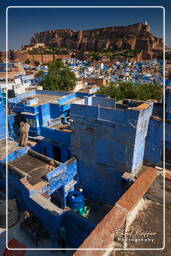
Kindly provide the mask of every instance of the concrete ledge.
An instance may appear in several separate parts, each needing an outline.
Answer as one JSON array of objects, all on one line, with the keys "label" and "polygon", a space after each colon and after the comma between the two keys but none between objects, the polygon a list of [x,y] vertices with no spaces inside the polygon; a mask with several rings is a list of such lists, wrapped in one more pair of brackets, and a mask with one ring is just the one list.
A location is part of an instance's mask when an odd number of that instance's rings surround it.
[{"label": "concrete ledge", "polygon": [[147,109],[150,105],[151,104],[144,103],[142,104],[141,104],[135,107],[129,107],[128,109],[134,110],[143,111]]},{"label": "concrete ledge", "polygon": [[158,174],[156,169],[149,167],[151,168],[147,168],[145,172],[142,174],[140,176],[136,181],[126,192],[117,202],[116,205],[127,212],[128,213],[134,209],[143,196],[148,190],[155,179],[157,178]]},{"label": "concrete ledge", "polygon": [[167,172],[169,171],[166,171],[165,176],[166,180],[171,181],[171,171]]}]

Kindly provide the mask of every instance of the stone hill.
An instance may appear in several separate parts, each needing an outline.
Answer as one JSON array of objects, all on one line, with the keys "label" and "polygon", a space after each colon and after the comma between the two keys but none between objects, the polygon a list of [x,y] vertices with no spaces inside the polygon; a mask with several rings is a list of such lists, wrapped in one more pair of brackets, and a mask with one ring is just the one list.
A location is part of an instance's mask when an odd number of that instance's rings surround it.
[{"label": "stone hill", "polygon": [[134,49],[143,50],[146,55],[153,55],[149,57],[153,57],[158,51],[162,51],[163,43],[163,39],[153,36],[150,32],[150,26],[146,24],[140,23],[126,26],[114,26],[110,27],[76,31],[71,29],[57,30],[50,30],[42,32],[38,32],[34,34],[30,41],[30,46],[34,45],[38,43],[42,43],[46,46],[63,47],[78,50],[84,50],[88,51],[91,50],[112,49]]}]

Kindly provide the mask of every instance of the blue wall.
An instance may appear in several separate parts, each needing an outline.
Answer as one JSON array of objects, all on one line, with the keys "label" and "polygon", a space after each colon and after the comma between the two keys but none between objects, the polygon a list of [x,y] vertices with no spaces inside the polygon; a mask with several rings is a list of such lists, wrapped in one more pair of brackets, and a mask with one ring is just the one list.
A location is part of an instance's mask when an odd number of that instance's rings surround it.
[{"label": "blue wall", "polygon": [[166,112],[170,112],[171,110],[171,89],[166,89]]},{"label": "blue wall", "polygon": [[115,108],[116,107],[115,100],[113,99],[108,98],[104,97],[96,96],[91,97],[92,99],[92,105],[94,106],[101,105],[99,106],[104,107]]},{"label": "blue wall", "polygon": [[62,220],[61,225],[65,228],[66,232],[67,241],[67,247],[70,248],[77,248],[80,246],[90,233],[95,227],[95,225],[88,220],[89,219],[84,218],[76,213],[75,213],[71,211],[66,211],[62,216]]},{"label": "blue wall", "polygon": [[160,165],[162,162],[163,143],[163,121],[159,119],[154,119],[153,116],[150,120],[148,132],[146,140],[145,152],[144,156],[144,160],[149,164],[156,164]]},{"label": "blue wall", "polygon": [[146,109],[146,111],[142,111],[139,113],[139,117],[137,127],[136,137],[134,149],[133,164],[133,168],[134,170],[137,169],[143,164],[145,147],[146,139],[149,126],[150,119],[153,109],[152,104],[151,107]]},{"label": "blue wall", "polygon": [[130,109],[118,109],[100,108],[95,106],[77,105],[73,104],[71,110],[71,118],[75,121],[71,123],[71,129],[74,131],[71,136],[71,153],[78,158],[78,172],[81,184],[83,187],[87,195],[94,200],[101,201],[107,203],[112,204],[122,195],[122,183],[121,176],[125,171],[134,172],[141,167],[143,161],[145,140],[149,119],[152,111],[153,105],[152,103],[147,110],[141,111]]},{"label": "blue wall", "polygon": [[19,128],[15,123],[15,118],[16,114],[9,114],[8,117],[8,126],[9,136],[14,139],[17,139],[19,135]]},{"label": "blue wall", "polygon": [[46,127],[43,126],[41,130],[41,135],[45,137],[53,140],[58,143],[64,144],[69,146],[70,145],[70,141],[71,133],[60,131],[59,130]]},{"label": "blue wall", "polygon": [[4,105],[1,103],[0,104],[0,140],[2,140],[6,138],[6,113]]},{"label": "blue wall", "polygon": [[[163,104],[156,104],[155,102],[154,107],[153,115],[150,119],[150,120],[146,142],[144,159],[146,163],[154,165],[162,165],[163,163],[163,144],[164,140],[163,129]],[[165,126],[165,146],[166,156],[168,151],[170,151],[171,152],[171,102],[171,91],[170,89],[166,89],[166,114],[165,121],[166,119]],[[171,163],[171,159],[170,161],[166,157],[166,163]]]},{"label": "blue wall", "polygon": [[72,180],[73,180],[77,173],[77,163],[76,159],[71,162],[71,159],[64,163],[60,163],[59,167],[56,168],[56,169],[45,175],[44,179],[51,185],[47,187],[47,191],[45,191],[49,194],[51,194],[61,187],[66,185]]},{"label": "blue wall", "polygon": [[[150,120],[150,121],[146,143],[144,159],[148,164],[158,165],[162,165],[163,161],[163,139],[164,141],[163,132],[163,120],[159,118],[160,119],[156,119],[152,117]],[[166,146],[165,150],[171,150],[171,124],[170,122],[166,120],[165,127]],[[167,160],[166,158],[166,162],[167,164]]]},{"label": "blue wall", "polygon": [[60,161],[63,162],[67,161],[71,156],[70,151],[70,147],[71,133],[61,131],[43,126],[41,128],[41,136],[43,136],[45,138],[41,140],[37,140],[37,145],[33,147],[33,149],[42,154],[44,154],[54,159],[59,160],[55,154],[54,146],[60,149]]}]

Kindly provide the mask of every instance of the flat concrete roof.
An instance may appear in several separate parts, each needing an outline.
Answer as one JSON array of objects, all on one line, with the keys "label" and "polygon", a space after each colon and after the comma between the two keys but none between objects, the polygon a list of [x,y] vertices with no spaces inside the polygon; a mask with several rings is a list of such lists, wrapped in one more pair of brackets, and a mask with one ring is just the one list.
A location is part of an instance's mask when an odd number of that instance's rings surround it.
[{"label": "flat concrete roof", "polygon": [[[22,148],[23,147],[20,147],[16,141],[13,141],[8,139],[7,146],[8,144],[8,154],[12,153],[13,152]],[[5,140],[1,140],[0,143],[0,160],[6,157],[6,140],[4,139]]]},{"label": "flat concrete roof", "polygon": [[60,96],[55,95],[41,94],[35,94],[35,95],[27,97],[22,100],[24,100],[28,99],[29,101],[29,99],[38,98],[38,104],[36,105],[40,105],[45,104],[49,102],[51,103],[55,103],[62,97]]},{"label": "flat concrete roof", "polygon": [[42,177],[46,174],[55,169],[55,166],[49,164],[42,159],[39,158],[39,159],[35,156],[33,156],[28,153],[23,156],[11,162],[10,161],[10,165],[15,167],[30,176],[28,179],[30,184],[33,185],[34,185],[41,181]]}]

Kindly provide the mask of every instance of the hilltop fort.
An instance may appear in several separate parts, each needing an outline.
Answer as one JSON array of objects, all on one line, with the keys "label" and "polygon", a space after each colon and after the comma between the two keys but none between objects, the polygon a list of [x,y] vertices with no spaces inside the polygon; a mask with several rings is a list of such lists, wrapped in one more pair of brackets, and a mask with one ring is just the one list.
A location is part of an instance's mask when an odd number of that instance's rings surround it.
[{"label": "hilltop fort", "polygon": [[162,51],[163,43],[163,39],[153,36],[150,32],[150,25],[141,23],[125,26],[114,26],[103,28],[99,28],[87,30],[80,30],[78,31],[69,29],[59,30],[50,30],[42,32],[36,32],[30,40],[30,46],[33,46],[38,43],[42,43],[46,46],[63,47],[72,49],[90,51],[88,50],[93,50],[97,51],[103,49],[134,49],[143,50],[144,58],[152,58],[156,56],[159,51]]},{"label": "hilltop fort", "polygon": [[[19,61],[23,63],[28,58],[33,64],[35,60],[41,63],[48,63],[55,59],[61,59],[69,57],[75,57],[80,58],[80,54],[89,61],[86,53],[101,52],[100,59],[104,62],[103,56],[110,60],[116,59],[127,59],[133,57],[131,61],[138,61],[154,59],[161,57],[163,52],[163,39],[152,35],[150,31],[150,25],[146,23],[139,23],[126,26],[116,26],[97,28],[86,30],[59,29],[57,30],[49,30],[41,32],[36,32],[30,39],[29,44],[21,46],[21,50],[16,50],[10,51],[9,59]],[[5,61],[5,52],[0,52],[0,57],[1,61]],[[128,54],[134,52],[134,56],[128,56]],[[128,51],[129,53],[125,55],[124,51]],[[59,49],[56,53],[53,49]],[[110,58],[112,54],[114,58]]]}]

